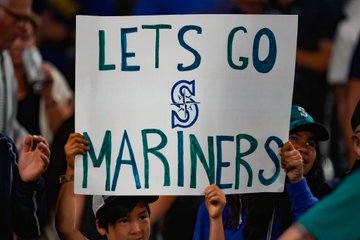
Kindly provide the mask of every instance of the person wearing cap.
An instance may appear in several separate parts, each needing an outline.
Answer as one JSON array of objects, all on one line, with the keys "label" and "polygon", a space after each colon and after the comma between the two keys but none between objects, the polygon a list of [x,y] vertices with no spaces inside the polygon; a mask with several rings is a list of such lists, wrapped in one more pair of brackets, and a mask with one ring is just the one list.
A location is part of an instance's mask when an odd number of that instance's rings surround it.
[{"label": "person wearing cap", "polygon": [[150,237],[150,212],[149,203],[152,203],[158,199],[158,196],[101,196],[97,195],[93,197],[93,210],[96,217],[96,227],[99,233],[104,236],[109,240],[125,240],[130,238],[133,239],[141,239],[148,240]]},{"label": "person wearing cap", "polygon": [[[66,161],[67,163],[66,173],[60,177],[62,185],[58,199],[56,213],[56,229],[61,239],[99,239],[104,235],[109,240],[141,239],[148,240],[150,236],[150,212],[149,203],[155,202],[159,196],[101,196],[97,195],[91,196],[79,195],[74,193],[74,185],[73,181],[75,156],[79,154],[85,154],[89,147],[87,146],[88,142],[80,133],[71,133],[65,146]],[[86,222],[92,221],[86,227],[82,226],[82,219],[86,219]],[[92,204],[92,212],[89,212],[89,200]],[[94,234],[95,229],[100,234]]]},{"label": "person wearing cap", "polygon": [[285,191],[281,193],[257,193],[237,195],[229,195],[225,198],[224,192],[215,185],[210,185],[205,191],[205,201],[199,210],[197,222],[194,234],[194,239],[198,240],[207,239],[277,239],[281,234],[292,222],[298,218],[317,203],[318,199],[329,193],[331,189],[326,185],[322,173],[322,167],[320,157],[316,154],[318,153],[319,141],[324,141],[329,139],[329,134],[325,127],[317,122],[300,106],[293,105],[291,109],[291,113],[289,139],[281,148],[279,152],[281,159],[281,167],[285,170],[286,174]]},{"label": "person wearing cap", "polygon": [[360,169],[359,165],[360,151],[360,101],[359,101],[353,113],[351,120],[351,125],[353,133],[352,137],[353,147],[357,156],[357,161],[352,171],[333,192],[322,200],[308,212],[299,218],[297,223],[294,224],[281,235],[280,240],[316,239],[324,239],[328,240],[335,239],[344,239],[355,240],[360,239],[360,215],[358,214],[360,211],[360,190],[359,186],[360,178]]}]

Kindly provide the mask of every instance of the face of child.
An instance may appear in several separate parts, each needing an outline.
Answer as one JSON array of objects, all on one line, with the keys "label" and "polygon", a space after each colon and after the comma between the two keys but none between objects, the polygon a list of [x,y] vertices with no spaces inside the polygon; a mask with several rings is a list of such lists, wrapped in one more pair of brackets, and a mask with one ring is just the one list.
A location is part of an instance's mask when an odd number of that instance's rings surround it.
[{"label": "face of child", "polygon": [[150,236],[150,220],[148,211],[145,203],[139,202],[126,217],[120,217],[114,225],[110,224],[108,227],[107,238],[109,240],[148,240]]},{"label": "face of child", "polygon": [[300,153],[302,155],[303,161],[303,170],[305,176],[308,172],[309,172],[313,165],[315,161],[316,157],[316,152],[317,142],[313,133],[309,131],[299,131],[297,132],[291,132],[289,136],[289,140],[293,145]]}]

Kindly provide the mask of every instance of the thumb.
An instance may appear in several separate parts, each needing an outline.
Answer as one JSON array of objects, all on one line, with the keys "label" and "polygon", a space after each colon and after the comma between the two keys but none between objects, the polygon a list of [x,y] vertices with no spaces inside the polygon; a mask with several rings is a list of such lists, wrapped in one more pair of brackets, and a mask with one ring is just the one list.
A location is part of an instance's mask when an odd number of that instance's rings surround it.
[{"label": "thumb", "polygon": [[290,151],[294,150],[294,147],[290,141],[287,141],[283,146],[281,149],[281,153],[288,151]]}]

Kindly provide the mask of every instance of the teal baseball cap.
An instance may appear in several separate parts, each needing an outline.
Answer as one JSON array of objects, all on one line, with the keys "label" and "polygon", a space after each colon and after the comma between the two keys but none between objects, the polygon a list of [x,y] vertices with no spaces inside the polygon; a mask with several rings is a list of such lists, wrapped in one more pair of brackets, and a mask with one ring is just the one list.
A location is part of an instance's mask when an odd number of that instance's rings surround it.
[{"label": "teal baseball cap", "polygon": [[291,109],[290,129],[290,133],[292,131],[310,131],[314,133],[316,140],[321,141],[325,141],[329,139],[329,133],[325,127],[321,124],[315,121],[312,116],[308,113],[306,111],[303,107],[297,105],[293,105]]}]

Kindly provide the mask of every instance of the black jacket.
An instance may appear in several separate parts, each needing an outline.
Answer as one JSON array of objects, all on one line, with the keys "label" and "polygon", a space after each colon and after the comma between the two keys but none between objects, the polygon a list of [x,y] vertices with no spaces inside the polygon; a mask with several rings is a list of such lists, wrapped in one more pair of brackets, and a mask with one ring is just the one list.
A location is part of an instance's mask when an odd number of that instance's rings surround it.
[{"label": "black jacket", "polygon": [[44,180],[41,178],[34,182],[27,183],[22,181],[20,178],[18,170],[18,153],[15,145],[12,140],[0,133],[0,239],[13,239],[13,235],[14,231],[18,236],[25,238],[33,238],[40,235],[41,231],[41,227],[45,221],[46,215],[46,205]]}]

